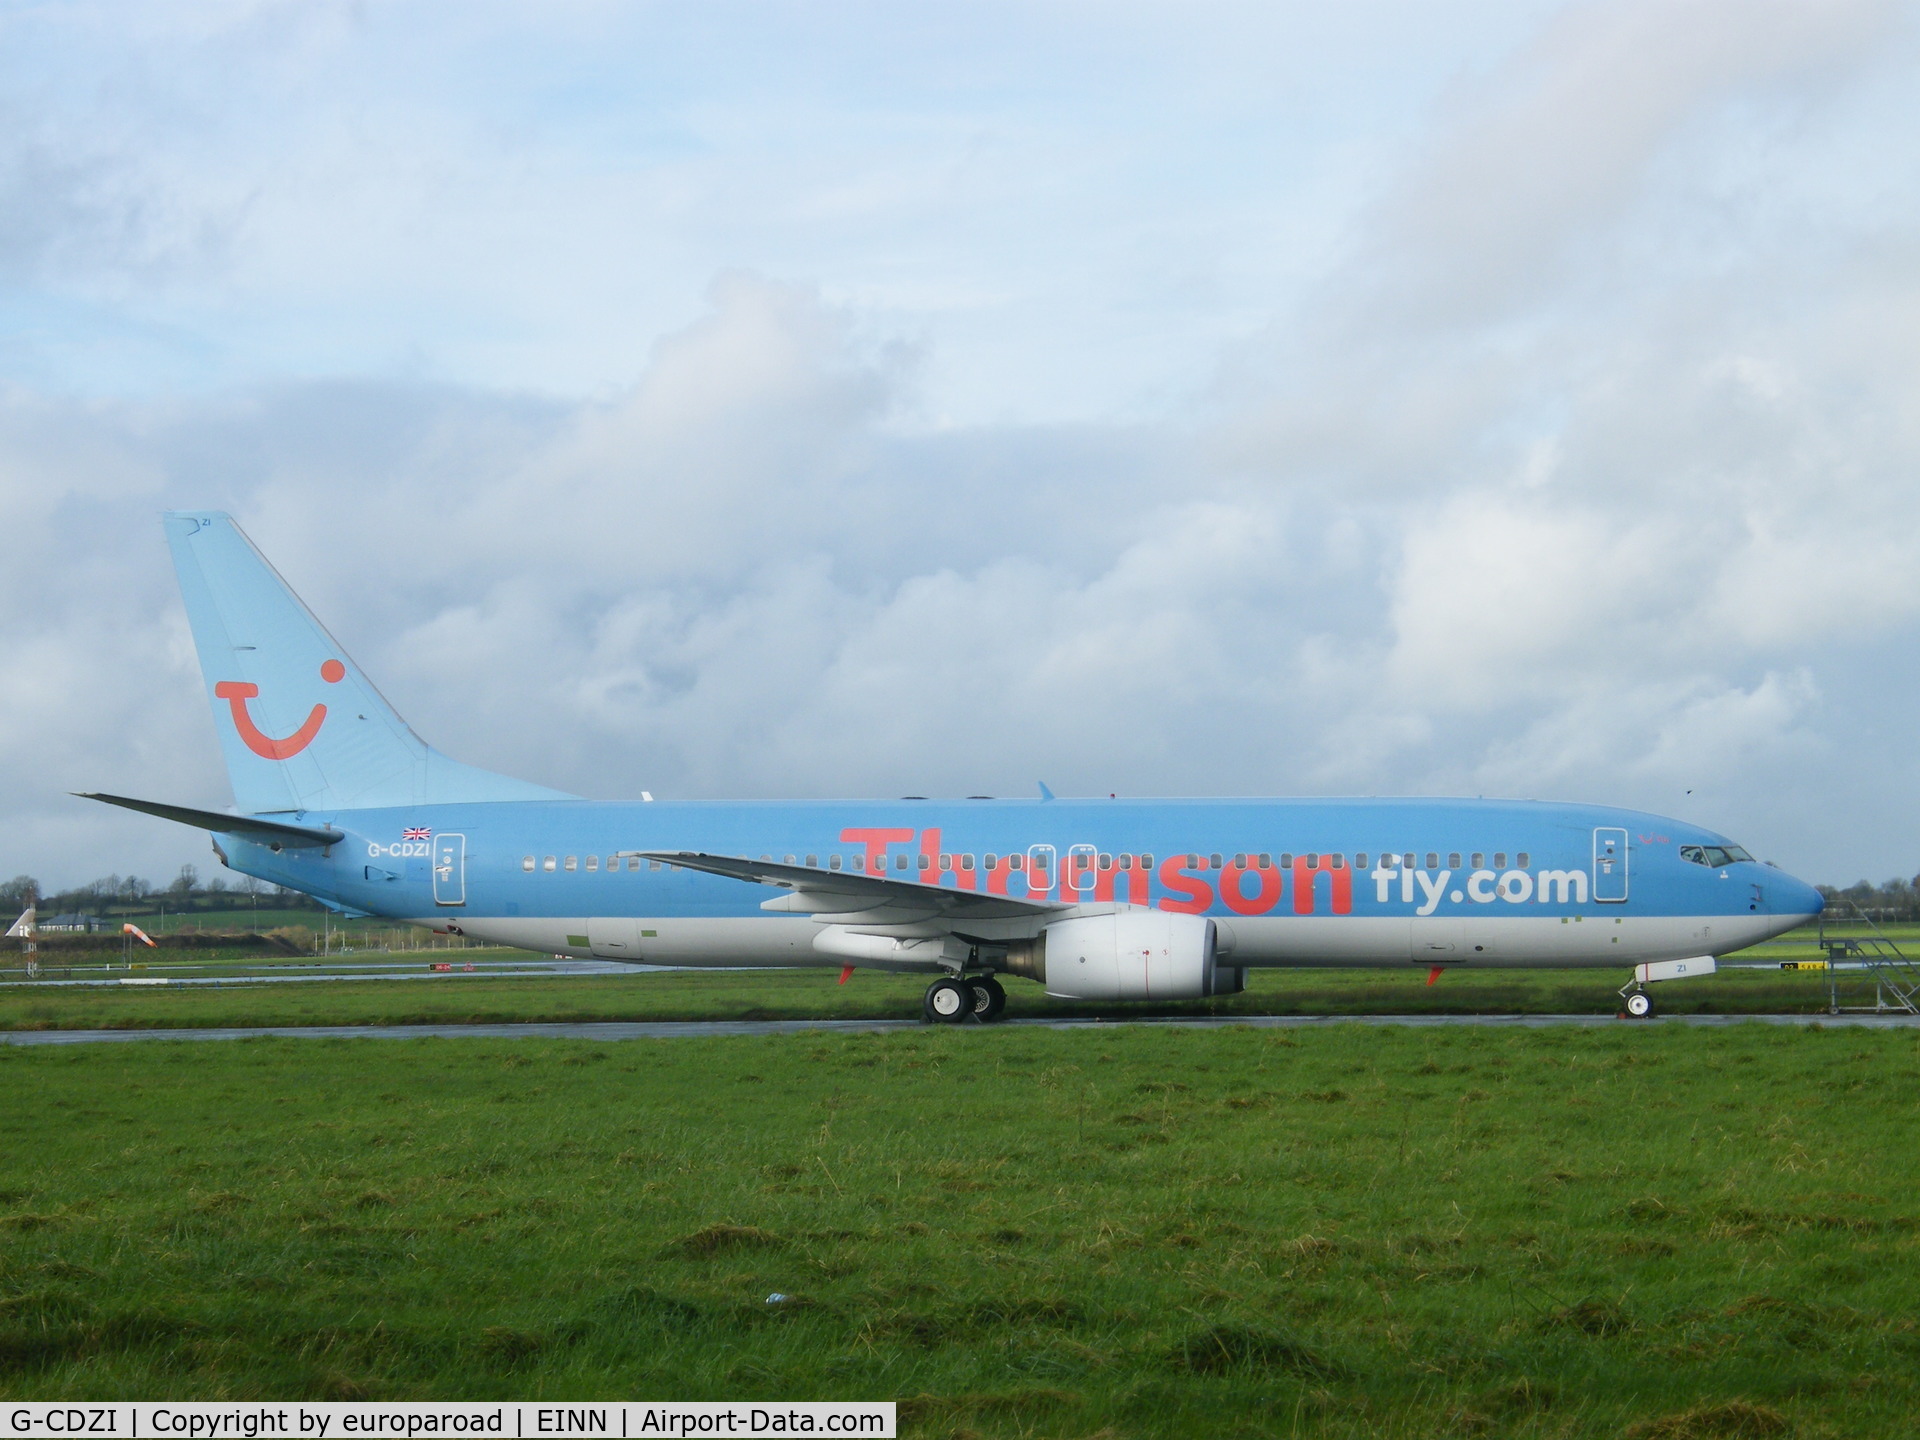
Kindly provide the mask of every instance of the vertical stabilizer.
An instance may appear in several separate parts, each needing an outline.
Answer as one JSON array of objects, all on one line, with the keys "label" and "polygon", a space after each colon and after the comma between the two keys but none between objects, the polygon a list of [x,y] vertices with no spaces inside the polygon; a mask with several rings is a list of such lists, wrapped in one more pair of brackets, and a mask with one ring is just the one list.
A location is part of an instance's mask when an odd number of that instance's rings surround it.
[{"label": "vertical stabilizer", "polygon": [[227,514],[215,512],[172,512],[163,520],[239,810],[253,814],[475,801],[569,798],[560,792],[459,764],[427,746],[392,708]]}]

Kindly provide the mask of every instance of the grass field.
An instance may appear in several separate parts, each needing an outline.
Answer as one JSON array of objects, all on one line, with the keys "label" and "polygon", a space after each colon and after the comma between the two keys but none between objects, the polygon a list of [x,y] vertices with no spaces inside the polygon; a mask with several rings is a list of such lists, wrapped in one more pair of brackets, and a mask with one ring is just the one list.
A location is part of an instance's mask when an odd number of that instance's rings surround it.
[{"label": "grass field", "polygon": [[1904,1032],[1652,1026],[1527,1031],[941,1031],[645,1042],[294,1041],[0,1049],[0,1391],[12,1397],[898,1398],[912,1436],[1908,1436],[1920,1407],[1920,1202],[1912,1119],[1920,1093],[1920,1037]]},{"label": "grass field", "polygon": [[[0,988],[0,1029],[237,1025],[446,1023],[463,1021],[859,1018],[916,1017],[925,979],[863,970],[843,987],[832,970],[638,972],[601,976],[493,976],[460,974],[408,981],[339,980],[324,984],[95,988],[18,985]],[[1008,982],[1010,1015],[1098,1014],[1614,1013],[1624,971],[1453,971],[1429,987],[1422,969],[1400,971],[1252,971],[1247,993],[1208,1001],[1148,1006],[1074,1005],[1048,1000],[1029,981]],[[1709,979],[1662,984],[1654,991],[1663,1013],[1812,1013],[1826,1008],[1825,979],[1815,972],[1725,971]],[[448,958],[486,963],[523,954],[475,949]]]}]

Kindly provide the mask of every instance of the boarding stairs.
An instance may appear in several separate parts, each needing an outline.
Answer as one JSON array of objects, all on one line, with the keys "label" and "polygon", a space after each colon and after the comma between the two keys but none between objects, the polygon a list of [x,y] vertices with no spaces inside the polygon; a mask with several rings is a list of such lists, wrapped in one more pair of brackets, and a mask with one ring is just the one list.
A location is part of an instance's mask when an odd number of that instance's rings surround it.
[{"label": "boarding stairs", "polygon": [[[1906,954],[1870,917],[1848,902],[1865,931],[1830,935],[1828,918],[1823,914],[1817,943],[1826,957],[1830,1013],[1903,1013],[1920,1015],[1920,962]],[[1839,991],[1840,973],[1843,969],[1855,977],[1873,979],[1876,999],[1872,1005],[1841,1005]]]}]

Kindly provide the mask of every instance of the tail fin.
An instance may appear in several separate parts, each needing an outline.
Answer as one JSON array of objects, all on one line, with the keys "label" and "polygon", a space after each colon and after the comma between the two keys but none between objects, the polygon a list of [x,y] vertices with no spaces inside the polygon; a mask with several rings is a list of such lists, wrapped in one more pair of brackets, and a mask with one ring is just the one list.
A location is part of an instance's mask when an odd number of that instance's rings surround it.
[{"label": "tail fin", "polygon": [[397,806],[449,802],[570,798],[561,792],[459,764],[427,746],[391,707],[227,514],[172,512],[163,519],[237,804],[247,814]]}]

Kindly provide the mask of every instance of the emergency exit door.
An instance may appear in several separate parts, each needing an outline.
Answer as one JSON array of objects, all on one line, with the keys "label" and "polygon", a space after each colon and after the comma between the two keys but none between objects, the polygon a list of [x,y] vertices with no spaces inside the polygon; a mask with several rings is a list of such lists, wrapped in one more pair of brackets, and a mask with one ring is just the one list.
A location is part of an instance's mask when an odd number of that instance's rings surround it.
[{"label": "emergency exit door", "polygon": [[1618,903],[1628,900],[1628,832],[1623,828],[1599,827],[1593,831],[1593,861],[1592,865],[1593,897],[1596,901]]},{"label": "emergency exit door", "polygon": [[435,904],[441,906],[463,906],[465,902],[464,872],[465,854],[465,836],[457,833],[444,833],[437,836],[433,843],[433,887]]}]

